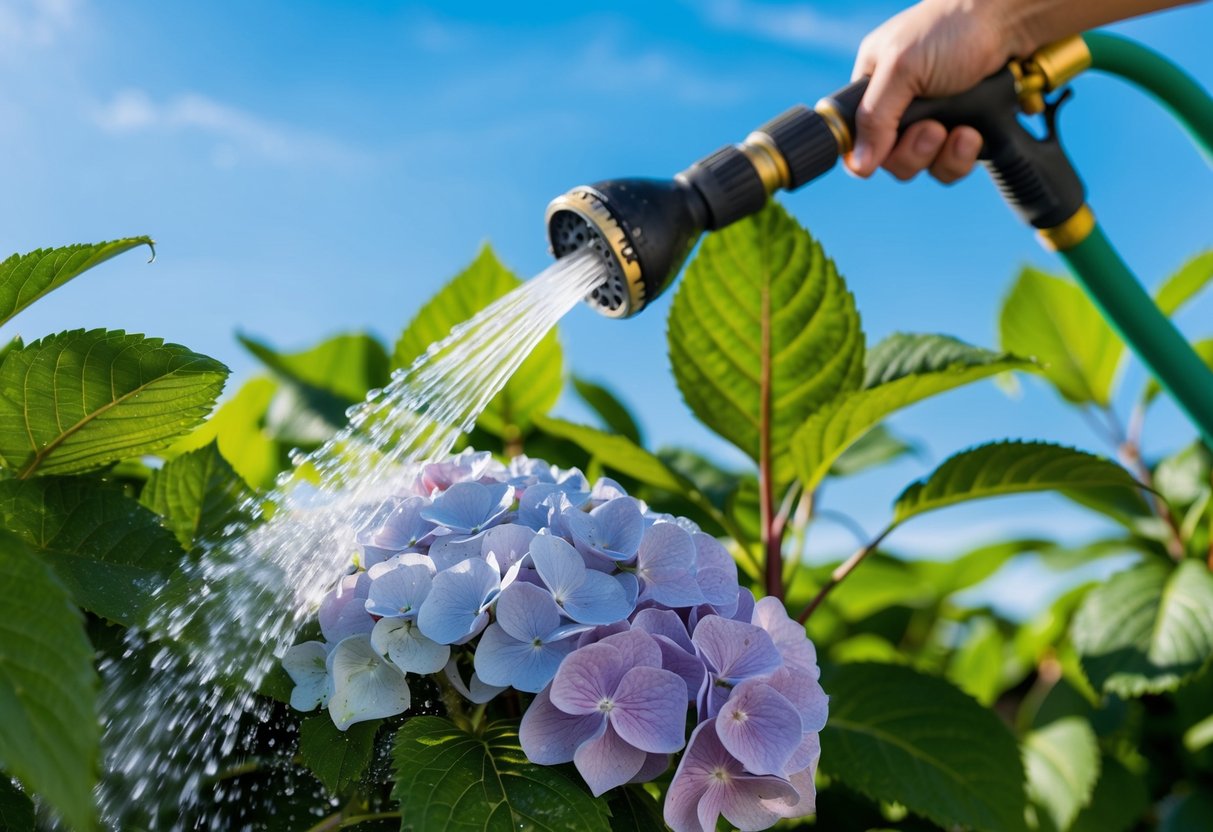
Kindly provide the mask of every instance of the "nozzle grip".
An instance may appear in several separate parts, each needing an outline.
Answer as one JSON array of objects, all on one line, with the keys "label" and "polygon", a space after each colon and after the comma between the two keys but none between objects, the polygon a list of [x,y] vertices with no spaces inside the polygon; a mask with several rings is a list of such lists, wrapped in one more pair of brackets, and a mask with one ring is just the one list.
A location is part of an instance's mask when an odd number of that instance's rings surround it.
[{"label": "nozzle grip", "polygon": [[[1009,69],[1002,69],[967,91],[946,97],[915,99],[906,110],[899,127],[902,132],[912,124],[928,119],[938,121],[949,129],[964,125],[973,127],[983,136],[984,145],[980,155],[1004,198],[1025,221],[1038,228],[1050,228],[1063,222],[1079,210],[1085,201],[1085,188],[1061,147],[1056,128],[1056,110],[1063,97],[1045,111],[1047,134],[1042,138],[1035,137],[1019,120],[1021,110],[1015,77]],[[823,100],[840,115],[854,135],[859,104],[867,88],[868,79],[863,77]]]}]

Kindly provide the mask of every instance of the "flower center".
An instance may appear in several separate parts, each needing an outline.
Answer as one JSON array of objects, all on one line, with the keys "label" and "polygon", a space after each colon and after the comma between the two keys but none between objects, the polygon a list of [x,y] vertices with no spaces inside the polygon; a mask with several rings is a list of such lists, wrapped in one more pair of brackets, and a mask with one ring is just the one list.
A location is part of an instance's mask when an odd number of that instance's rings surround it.
[{"label": "flower center", "polygon": [[614,702],[608,698],[604,698],[599,702],[597,707],[599,711],[605,714],[613,710],[614,706]]},{"label": "flower center", "polygon": [[748,718],[748,714],[740,710],[735,710],[732,715],[732,719],[736,722],[745,722]]},{"label": "flower center", "polygon": [[711,777],[721,783],[727,783],[730,778],[729,772],[722,767],[717,767],[711,771]]}]

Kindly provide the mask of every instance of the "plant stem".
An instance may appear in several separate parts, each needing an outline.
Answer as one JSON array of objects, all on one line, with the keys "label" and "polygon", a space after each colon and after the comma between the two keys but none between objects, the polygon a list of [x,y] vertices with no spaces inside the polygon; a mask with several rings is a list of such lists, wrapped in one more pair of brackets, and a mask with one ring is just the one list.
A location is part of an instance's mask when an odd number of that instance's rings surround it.
[{"label": "plant stem", "polygon": [[[1185,557],[1185,547],[1184,538],[1178,522],[1166,501],[1153,490],[1148,490],[1145,495],[1155,514],[1164,521],[1170,533],[1165,545],[1169,555],[1177,562]],[[1132,471],[1139,481],[1149,489],[1153,489],[1153,476],[1141,457],[1139,446],[1127,437],[1118,449],[1118,455],[1124,465]]]},{"label": "plant stem", "polygon": [[345,818],[341,823],[339,828],[344,829],[352,827],[362,823],[379,820],[401,819],[402,813],[398,811],[385,812],[356,815]]},{"label": "plant stem", "polygon": [[765,573],[765,593],[782,601],[784,594],[782,558],[783,531],[786,524],[786,518],[782,521],[777,517],[775,504],[773,462],[771,454],[772,401],[771,315],[769,286],[763,284],[761,301],[762,309],[761,359],[759,445],[759,470],[760,516]]},{"label": "plant stem", "polygon": [[799,623],[804,624],[814,611],[824,600],[830,591],[842,581],[867,557],[878,548],[883,541],[895,528],[895,524],[890,524],[873,539],[836,568],[831,574],[830,578],[820,589],[816,595],[806,606],[797,618]]}]

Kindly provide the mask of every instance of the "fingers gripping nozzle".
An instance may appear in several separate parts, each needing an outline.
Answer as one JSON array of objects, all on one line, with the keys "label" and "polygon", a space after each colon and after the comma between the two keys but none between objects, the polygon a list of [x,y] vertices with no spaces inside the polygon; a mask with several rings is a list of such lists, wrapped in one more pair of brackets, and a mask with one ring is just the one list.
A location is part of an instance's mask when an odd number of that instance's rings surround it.
[{"label": "fingers gripping nozzle", "polygon": [[[547,224],[552,253],[558,258],[588,246],[602,255],[610,277],[587,301],[610,317],[628,317],[639,312],[671,283],[702,232],[719,229],[759,211],[776,190],[795,190],[829,171],[852,148],[856,117],[868,80],[862,79],[819,101],[812,109],[799,104],[758,129],[742,143],[722,148],[668,180],[632,179],[612,180],[575,188],[548,205]],[[1066,95],[1048,103],[1043,96],[1084,69],[1084,48],[1077,37],[1046,48],[1025,62],[1014,62],[966,92],[946,97],[914,100],[902,119],[901,130],[918,121],[937,120],[949,128],[968,124],[983,135],[982,159],[1002,194],[1021,217],[1048,236],[1051,229],[1062,228],[1085,211],[1085,189],[1061,147],[1056,128],[1056,112]],[[1046,134],[1038,138],[1019,121],[1022,114],[1044,111]]]}]

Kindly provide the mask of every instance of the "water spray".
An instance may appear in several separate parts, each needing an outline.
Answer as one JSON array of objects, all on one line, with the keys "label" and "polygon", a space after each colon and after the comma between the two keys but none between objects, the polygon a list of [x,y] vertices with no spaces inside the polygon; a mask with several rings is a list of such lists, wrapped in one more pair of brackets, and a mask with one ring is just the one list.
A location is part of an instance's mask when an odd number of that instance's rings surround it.
[{"label": "water spray", "polygon": [[[1037,230],[1043,245],[1059,254],[1102,312],[1197,427],[1207,444],[1213,448],[1213,374],[1146,292],[1107,239],[1086,200],[1085,187],[1060,143],[1057,114],[1071,91],[1065,85],[1089,68],[1118,75],[1158,98],[1185,127],[1209,159],[1213,160],[1213,99],[1199,84],[1163,56],[1122,37],[1090,32],[1043,47],[1027,59],[1013,61],[966,92],[946,97],[914,100],[902,118],[901,129],[923,120],[937,120],[949,129],[966,124],[978,130],[984,142],[980,157],[1001,193],[1021,219]],[[742,143],[723,147],[670,179],[617,179],[576,187],[549,203],[546,219],[552,254],[559,259],[586,247],[600,255],[610,277],[586,301],[607,317],[624,318],[638,314],[673,282],[699,236],[757,213],[777,190],[795,190],[829,172],[852,147],[857,109],[868,82],[862,78],[810,107],[797,105],[752,132]],[[1046,131],[1038,137],[1021,122],[1022,115],[1042,115]]]}]

